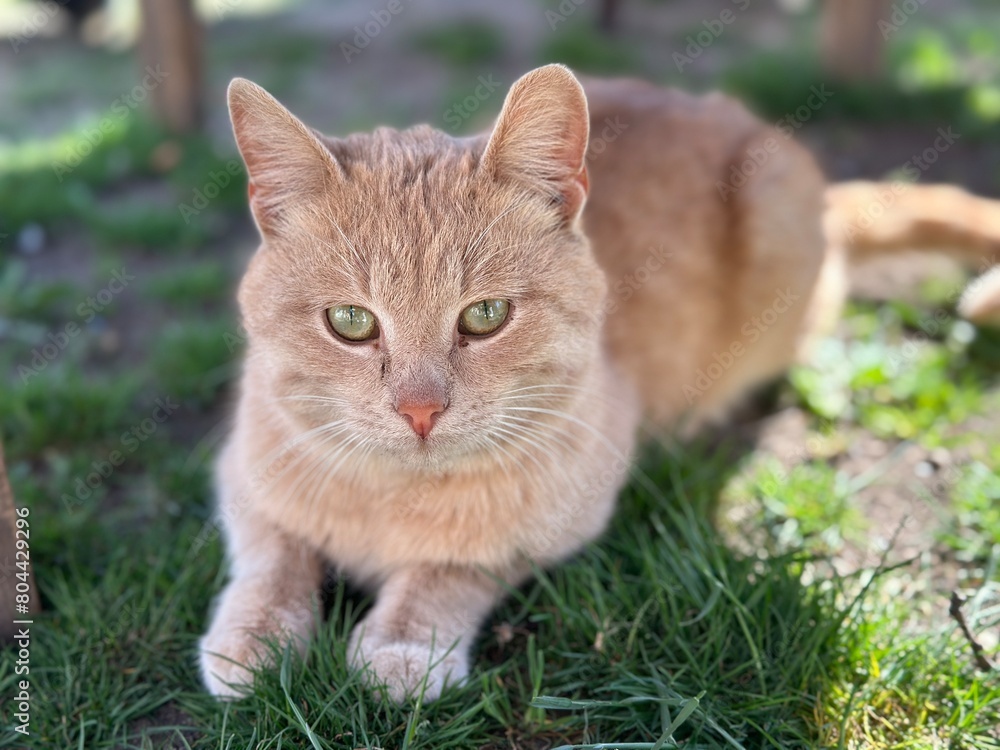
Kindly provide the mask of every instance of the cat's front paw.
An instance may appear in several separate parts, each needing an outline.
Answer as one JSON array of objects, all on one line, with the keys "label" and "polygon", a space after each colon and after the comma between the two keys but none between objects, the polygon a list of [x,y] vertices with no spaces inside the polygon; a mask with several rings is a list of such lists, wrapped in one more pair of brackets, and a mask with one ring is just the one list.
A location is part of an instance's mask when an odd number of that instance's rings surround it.
[{"label": "cat's front paw", "polygon": [[374,649],[367,657],[369,683],[385,697],[396,703],[401,703],[408,699],[421,697],[424,702],[436,700],[441,694],[446,685],[461,681],[469,671],[463,659],[451,654],[442,657],[434,654],[429,646],[416,643],[388,643]]},{"label": "cat's front paw", "polygon": [[398,704],[410,699],[421,698],[425,702],[436,700],[447,685],[455,685],[468,675],[468,661],[464,654],[457,651],[431,647],[426,644],[411,642],[382,642],[365,639],[356,633],[350,648],[351,664],[357,669],[364,669],[368,684],[382,696]]},{"label": "cat's front paw", "polygon": [[[210,628],[199,643],[200,668],[204,684],[212,695],[221,699],[235,699],[246,696],[252,691],[254,671],[271,665],[273,651],[269,643],[284,647],[290,643],[300,654],[304,653],[312,627],[312,612],[305,604],[296,608],[268,608],[267,603],[248,588],[231,584],[224,593]],[[268,612],[265,617],[259,612]]]},{"label": "cat's front paw", "polygon": [[211,631],[201,639],[199,646],[200,666],[204,685],[214,697],[225,700],[234,700],[247,696],[252,690],[253,674],[251,670],[261,666],[264,662],[260,652],[262,645],[258,638],[244,632],[232,631],[221,633]]}]

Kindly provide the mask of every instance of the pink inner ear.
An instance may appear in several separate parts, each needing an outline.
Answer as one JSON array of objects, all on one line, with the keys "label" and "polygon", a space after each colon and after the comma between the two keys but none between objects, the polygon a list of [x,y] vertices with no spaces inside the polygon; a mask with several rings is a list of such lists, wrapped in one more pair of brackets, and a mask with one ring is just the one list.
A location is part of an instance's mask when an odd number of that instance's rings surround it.
[{"label": "pink inner ear", "polygon": [[580,173],[577,178],[583,190],[585,195],[589,193],[589,178],[587,168],[586,166],[583,166]]},{"label": "pink inner ear", "polygon": [[577,174],[569,180],[563,183],[563,187],[561,191],[563,198],[563,210],[567,218],[572,218],[578,213],[587,197],[589,192],[589,179],[586,166],[583,166]]}]

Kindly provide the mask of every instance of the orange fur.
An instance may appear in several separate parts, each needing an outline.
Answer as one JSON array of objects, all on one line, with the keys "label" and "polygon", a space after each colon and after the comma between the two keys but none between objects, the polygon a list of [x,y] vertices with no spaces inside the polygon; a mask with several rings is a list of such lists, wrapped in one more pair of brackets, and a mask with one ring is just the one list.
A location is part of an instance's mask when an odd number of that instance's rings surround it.
[{"label": "orange fur", "polygon": [[[809,334],[843,297],[846,242],[824,237],[825,184],[810,155],[723,96],[694,97],[633,81],[589,81],[585,91],[566,68],[546,65],[514,84],[492,133],[460,140],[423,126],[334,139],[316,135],[256,85],[237,79],[229,89],[235,133],[252,182],[251,206],[263,239],[238,293],[250,342],[235,428],[218,463],[219,512],[225,528],[232,575],[201,645],[203,678],[214,695],[237,696],[261,661],[260,636],[304,644],[315,622],[314,601],[325,560],[378,591],[377,603],[350,639],[350,657],[398,701],[427,681],[425,699],[467,674],[469,644],[504,587],[524,580],[532,564],[553,565],[602,533],[626,475],[640,419],[666,429],[716,418],[749,389],[786,369]],[[379,338],[354,345],[338,340],[325,325],[325,309],[344,304],[363,306],[378,318]],[[464,307],[491,298],[511,300],[511,316],[495,335],[474,340],[457,333],[456,322]],[[400,400],[418,401],[423,393],[447,404],[423,440],[397,411]],[[762,149],[769,156],[737,190],[720,191],[735,164]]]}]

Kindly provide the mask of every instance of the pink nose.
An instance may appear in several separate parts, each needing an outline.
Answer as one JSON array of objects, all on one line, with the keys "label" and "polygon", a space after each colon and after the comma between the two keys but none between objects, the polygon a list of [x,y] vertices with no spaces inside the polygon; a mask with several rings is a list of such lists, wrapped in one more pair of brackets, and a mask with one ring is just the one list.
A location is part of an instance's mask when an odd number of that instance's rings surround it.
[{"label": "pink nose", "polygon": [[437,418],[446,408],[446,404],[437,402],[428,404],[400,404],[396,409],[399,414],[406,418],[415,432],[422,438],[426,438],[435,424]]}]

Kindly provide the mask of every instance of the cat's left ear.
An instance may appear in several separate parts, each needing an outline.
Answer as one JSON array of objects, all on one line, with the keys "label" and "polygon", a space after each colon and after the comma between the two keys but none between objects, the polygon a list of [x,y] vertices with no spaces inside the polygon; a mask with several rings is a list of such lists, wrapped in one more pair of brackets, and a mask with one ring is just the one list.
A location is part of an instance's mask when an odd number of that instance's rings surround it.
[{"label": "cat's left ear", "polygon": [[564,66],[553,64],[533,70],[516,81],[508,94],[499,118],[483,154],[482,167],[498,177],[524,182],[531,187],[548,193],[558,200],[566,220],[571,221],[579,215],[587,196],[588,184],[585,160],[589,135],[589,118],[586,98],[582,87],[569,69]]},{"label": "cat's left ear", "polygon": [[313,132],[261,87],[245,79],[237,78],[231,82],[228,92],[229,111],[237,144],[247,168],[251,209],[262,234],[269,236],[280,234],[288,208],[305,196],[318,195],[330,189],[333,183],[342,176],[342,170],[331,153],[320,141]]}]

